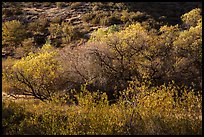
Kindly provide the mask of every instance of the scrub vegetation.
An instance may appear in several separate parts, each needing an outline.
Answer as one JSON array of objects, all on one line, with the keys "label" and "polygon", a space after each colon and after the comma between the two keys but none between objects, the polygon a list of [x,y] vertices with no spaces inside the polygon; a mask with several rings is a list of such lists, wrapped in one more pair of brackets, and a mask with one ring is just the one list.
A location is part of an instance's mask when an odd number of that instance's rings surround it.
[{"label": "scrub vegetation", "polygon": [[[201,3],[174,2],[148,3],[155,7],[155,11],[147,11],[147,3],[143,2],[136,3],[96,2],[2,2],[2,122],[3,135],[10,135],[161,135],[202,135],[202,15]],[[173,20],[171,11],[173,6],[180,8],[179,12]],[[165,17],[159,11],[159,6],[163,7],[166,4]],[[137,4],[141,5],[140,9]]]}]

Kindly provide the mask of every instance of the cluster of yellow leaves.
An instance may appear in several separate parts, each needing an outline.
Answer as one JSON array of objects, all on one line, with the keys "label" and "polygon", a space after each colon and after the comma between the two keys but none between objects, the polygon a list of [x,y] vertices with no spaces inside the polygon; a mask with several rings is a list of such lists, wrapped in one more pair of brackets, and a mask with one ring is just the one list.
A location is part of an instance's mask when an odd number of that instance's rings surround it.
[{"label": "cluster of yellow leaves", "polygon": [[54,56],[57,54],[54,52],[48,52],[47,49],[49,45],[46,45],[42,47],[42,52],[36,54],[32,53],[30,53],[27,57],[23,58],[16,63],[13,67],[12,69],[16,70],[23,71],[25,77],[29,77],[35,79],[43,79],[43,78],[47,80],[51,80],[55,78],[56,78],[57,74],[57,69],[61,68],[60,67],[56,60],[55,61]]},{"label": "cluster of yellow leaves", "polygon": [[3,78],[7,80],[9,83],[11,87],[15,87],[17,91],[17,92],[34,95],[37,94],[42,95],[48,97],[53,93],[51,92],[55,92],[55,87],[57,83],[57,79],[61,73],[62,68],[59,61],[56,59],[57,53],[49,43],[47,43],[36,53],[34,53],[30,52],[28,56],[16,61],[10,68],[10,70],[5,71],[3,74]]},{"label": "cluster of yellow leaves", "polygon": [[187,28],[189,28],[190,26],[194,26],[192,27],[196,26],[199,21],[202,17],[201,14],[202,12],[200,8],[196,8],[187,13],[181,16],[182,21],[183,21]]}]

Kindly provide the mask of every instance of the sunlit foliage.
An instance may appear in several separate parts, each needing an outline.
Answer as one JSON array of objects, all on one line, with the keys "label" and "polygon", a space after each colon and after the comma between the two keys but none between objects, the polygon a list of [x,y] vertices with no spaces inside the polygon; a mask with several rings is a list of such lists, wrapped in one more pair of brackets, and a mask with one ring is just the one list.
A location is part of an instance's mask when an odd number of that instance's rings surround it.
[{"label": "sunlit foliage", "polygon": [[195,27],[196,26],[198,21],[202,18],[201,13],[202,12],[200,8],[195,8],[197,9],[194,9],[187,13],[181,16],[181,18],[184,24],[187,28],[192,27],[190,26]]},{"label": "sunlit foliage", "polygon": [[4,73],[4,77],[8,80],[12,87],[14,87],[17,93],[18,94],[22,94],[35,96],[37,98],[42,100],[49,99],[56,90],[55,89],[57,88],[56,81],[58,77],[60,69],[60,65],[58,61],[54,58],[57,55],[55,51],[53,51],[52,46],[48,44],[45,44],[42,48],[40,52],[36,53],[29,53],[29,55],[16,62],[11,68],[7,68]]},{"label": "sunlit foliage", "polygon": [[[55,103],[55,101],[49,103],[43,102],[37,102],[37,100],[19,101],[15,103],[12,101],[3,101],[3,134],[30,134],[34,135],[38,134],[49,135],[153,135],[191,135],[202,134],[202,97],[200,93],[198,97],[193,94],[193,90],[189,89],[182,90],[174,85],[174,83],[170,83],[167,85],[163,85],[153,88],[149,88],[148,82],[140,83],[137,81],[131,81],[130,84],[116,104],[108,105],[107,95],[99,92],[91,92],[86,89],[86,85],[81,86],[82,92],[76,96],[79,101],[78,106],[72,105],[70,106],[65,104]],[[183,94],[181,98],[173,94],[178,92],[178,90],[181,90]],[[13,122],[12,126],[8,125]]]},{"label": "sunlit foliage", "polygon": [[[22,24],[18,21],[5,22],[2,27],[3,37],[3,46],[14,46],[23,45],[14,50],[19,55],[19,59],[7,58],[3,59],[2,65],[3,103],[2,117],[3,129],[3,134],[12,134],[73,135],[157,135],[193,135],[202,134],[202,24],[201,9],[197,8],[181,16],[182,24],[170,25],[168,24],[160,26],[153,21],[142,22],[148,18],[145,14],[138,12],[130,12],[121,8],[123,13],[115,12],[111,15],[104,13],[94,15],[93,19],[88,17],[93,13],[85,14],[83,21],[90,21],[94,24],[106,25],[121,21],[127,24],[119,25],[112,25],[106,28],[100,28],[91,33],[87,43],[82,41],[75,45],[74,41],[76,42],[82,35],[78,27],[74,26],[67,22],[58,23],[58,22],[48,24],[47,20],[40,20],[29,24],[30,30],[35,29],[35,31],[31,31],[34,37],[24,38],[22,34],[25,30]],[[45,37],[49,40],[40,48],[32,49],[33,45],[36,46],[36,39],[41,36]],[[13,100],[7,96],[16,96],[16,94],[30,95],[35,98],[30,100],[22,99]],[[92,3],[95,10],[105,7],[113,6],[115,3],[108,3],[104,5],[101,3]],[[77,3],[70,3],[72,9],[77,9],[77,6],[83,6],[82,2]],[[7,25],[13,25],[10,32]],[[58,8],[64,8],[58,2]],[[47,7],[52,3],[45,3]],[[75,46],[66,46],[73,44]],[[89,23],[87,26],[92,27]]]}]

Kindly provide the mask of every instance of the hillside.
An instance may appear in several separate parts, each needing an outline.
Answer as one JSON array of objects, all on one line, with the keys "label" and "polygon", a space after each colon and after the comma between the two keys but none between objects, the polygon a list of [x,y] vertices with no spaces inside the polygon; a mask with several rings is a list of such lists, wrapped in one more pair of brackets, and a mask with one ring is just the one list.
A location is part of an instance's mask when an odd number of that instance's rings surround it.
[{"label": "hillside", "polygon": [[201,2],[84,2],[2,2],[2,107],[2,130],[5,135],[85,135],[160,135],[202,135],[202,9]]},{"label": "hillside", "polygon": [[[152,16],[157,19],[161,18],[163,16],[168,20],[169,24],[174,24],[179,23],[180,17],[183,14],[189,11],[194,8],[201,8],[202,4],[198,2],[145,2],[133,3],[135,2],[120,3],[108,2],[110,3],[96,2],[74,2],[76,3],[68,2],[47,2],[43,3],[31,2],[22,3],[24,2],[16,2],[8,3],[10,2],[6,2],[2,4],[3,11],[3,15],[6,14],[3,17],[3,21],[16,19],[20,20],[24,22],[29,22],[33,21],[41,16],[45,16],[44,17],[49,19],[50,20],[53,18],[58,17],[65,21],[68,21],[72,19],[70,18],[78,18],[79,22],[81,21],[81,17],[85,14],[87,13],[101,11],[105,12],[116,11],[128,10],[130,12],[134,11],[135,12],[139,11],[141,12],[145,12],[149,15]],[[14,11],[13,13],[11,12]],[[11,15],[8,14],[10,13]],[[10,16],[13,15],[15,16]]]}]

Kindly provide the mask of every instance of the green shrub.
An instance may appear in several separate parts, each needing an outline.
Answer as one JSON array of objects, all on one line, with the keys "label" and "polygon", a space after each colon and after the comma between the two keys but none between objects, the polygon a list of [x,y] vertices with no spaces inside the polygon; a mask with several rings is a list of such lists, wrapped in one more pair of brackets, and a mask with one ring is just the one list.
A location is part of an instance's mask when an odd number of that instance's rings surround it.
[{"label": "green shrub", "polygon": [[52,3],[50,2],[44,2],[41,4],[45,7],[50,7]]},{"label": "green shrub", "polygon": [[49,36],[52,40],[52,38],[57,38],[61,36],[62,34],[62,30],[60,25],[59,24],[51,23],[48,29],[50,34]]},{"label": "green shrub", "polygon": [[[10,68],[15,64],[16,60],[16,59],[9,57],[5,59],[2,59],[2,74],[5,73],[9,73]],[[12,91],[13,91],[13,87],[11,87],[8,81],[3,77],[2,78],[2,92],[9,93]]]},{"label": "green shrub", "polygon": [[[4,102],[3,104],[2,113],[2,120],[3,118],[2,122],[3,134],[7,135],[22,134],[23,134],[22,130],[21,129],[22,123],[27,119],[25,118],[30,116],[29,115],[31,114],[26,112],[24,107],[20,106],[12,101],[12,102],[9,103],[9,105],[8,104]],[[5,106],[6,105],[7,105],[9,106]]]},{"label": "green shrub", "polygon": [[51,41],[52,45],[56,47],[59,47],[62,42],[62,34],[63,34],[61,26],[59,24],[51,23],[49,27],[48,28],[50,35],[48,37]]},{"label": "green shrub", "polygon": [[135,12],[131,12],[129,16],[130,16],[130,19],[128,19],[132,22],[137,22],[135,21],[142,22],[144,21],[148,18],[146,14],[138,11],[139,12],[133,13]]},{"label": "green shrub", "polygon": [[13,15],[13,14],[12,10],[7,8],[3,8],[2,11],[2,17],[8,17]]},{"label": "green shrub", "polygon": [[99,24],[100,18],[99,18],[95,16],[91,21],[91,24],[96,24],[94,25]]},{"label": "green shrub", "polygon": [[[119,83],[120,80],[125,83],[129,80],[131,80],[133,76],[135,76],[142,81],[145,79],[149,79],[153,80],[155,85],[159,85],[174,80],[179,85],[184,84],[190,86],[192,82],[196,85],[196,89],[202,89],[201,80],[201,54],[201,31],[201,24],[202,20],[200,19],[195,27],[191,27],[190,29],[182,31],[178,25],[172,26],[162,26],[159,31],[152,29],[149,30],[147,26],[143,26],[139,23],[134,24],[130,25],[123,30],[109,34],[102,29],[100,29],[92,34],[90,40],[93,44],[90,48],[93,52],[94,58],[99,59],[93,63],[102,64],[101,65],[100,69],[108,75],[115,79],[116,83]],[[113,79],[109,81],[113,81]]]},{"label": "green shrub", "polygon": [[122,11],[121,21],[126,22],[129,20],[129,13],[126,11]]}]

